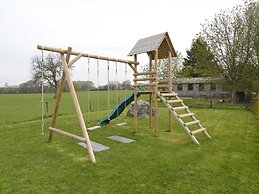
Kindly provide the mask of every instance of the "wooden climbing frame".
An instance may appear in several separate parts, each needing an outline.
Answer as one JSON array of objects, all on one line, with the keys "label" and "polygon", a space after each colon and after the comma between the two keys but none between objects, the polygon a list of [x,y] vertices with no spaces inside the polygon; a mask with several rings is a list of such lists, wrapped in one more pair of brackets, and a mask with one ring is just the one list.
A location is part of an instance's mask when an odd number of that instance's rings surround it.
[{"label": "wooden climbing frame", "polygon": [[[76,140],[81,141],[86,143],[89,157],[91,162],[94,163],[96,162],[92,147],[85,122],[82,113],[76,93],[70,74],[69,70],[69,66],[73,65],[78,60],[83,57],[116,62],[127,64],[132,68],[135,73],[137,68],[138,62],[136,61],[132,61],[114,58],[96,55],[89,54],[81,52],[73,51],[71,47],[66,50],[64,49],[56,48],[39,45],[36,47],[41,50],[59,53],[60,55],[61,61],[63,65],[63,71],[62,76],[60,81],[56,99],[54,113],[52,119],[51,125],[49,128],[50,133],[47,141],[52,142],[53,132]],[[74,134],[65,131],[60,129],[55,128],[56,123],[63,91],[65,81],[66,79],[69,89],[70,93],[72,97],[74,107],[76,111],[77,116],[80,126],[83,137],[80,137]],[[71,60],[70,59],[72,55],[77,56]]]},{"label": "wooden climbing frame", "polygon": [[[134,61],[137,62],[137,55],[139,54],[146,53],[149,58],[149,70],[145,72],[138,72],[137,66],[135,67],[134,80],[134,110],[134,131],[137,132],[138,130],[138,118],[137,101],[138,93],[145,94],[149,94],[150,111],[149,109],[150,114],[149,125],[150,129],[153,129],[153,133],[156,137],[158,134],[158,97],[165,104],[168,109],[168,131],[172,131],[172,117],[173,115],[176,119],[191,138],[195,144],[199,144],[198,140],[194,136],[195,134],[203,132],[207,136],[205,137],[211,138],[204,127],[202,126],[200,122],[189,109],[172,89],[172,81],[173,77],[172,72],[172,57],[177,56],[169,36],[167,32],[142,39],[138,41],[130,52],[128,56],[134,56]],[[161,59],[168,59],[168,64],[167,69],[168,73],[166,79],[159,79],[158,71],[159,61]],[[154,125],[153,127],[152,110],[152,104],[154,104]],[[148,88],[148,91],[143,91],[138,90],[142,87]],[[191,126],[195,126],[198,128],[195,130],[191,130]],[[165,89],[162,94],[160,90],[161,88]],[[185,111],[185,113],[181,113],[178,111]],[[145,76],[144,78],[137,76]]]}]

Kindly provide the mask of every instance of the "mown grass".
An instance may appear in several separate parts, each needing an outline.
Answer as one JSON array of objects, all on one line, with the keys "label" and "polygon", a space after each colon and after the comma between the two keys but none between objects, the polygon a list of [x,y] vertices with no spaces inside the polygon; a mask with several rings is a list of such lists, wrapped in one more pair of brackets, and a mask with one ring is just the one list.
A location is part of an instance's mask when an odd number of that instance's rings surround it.
[{"label": "mown grass", "polygon": [[[88,162],[87,151],[78,145],[74,141],[54,134],[53,143],[47,143],[47,133],[40,135],[40,107],[40,95],[8,95],[0,98],[6,98],[0,101],[1,106],[0,133],[0,193],[259,193],[259,168],[258,163],[259,159],[258,132],[258,121],[252,111],[245,110],[241,108],[229,109],[214,109],[196,108],[192,109],[207,128],[213,139],[208,141],[202,134],[196,135],[202,146],[195,146],[173,118],[173,132],[166,132],[168,121],[167,116],[168,110],[161,106],[159,110],[159,137],[153,137],[148,127],[148,119],[139,119],[139,130],[137,134],[132,133],[133,127],[133,118],[128,118],[128,125],[121,127],[115,126],[116,121],[112,121],[110,125],[105,126],[89,133],[91,139],[110,147],[112,149],[95,154],[98,162],[94,165]],[[62,103],[61,113],[58,118],[57,127],[81,135],[80,130],[69,95],[65,94]],[[135,143],[125,144],[106,139],[111,135],[118,135],[135,139]],[[84,113],[86,109],[87,101],[84,94],[79,92],[79,97]],[[107,101],[103,100],[101,115],[105,115],[107,111]],[[98,117],[98,111],[92,111],[91,116],[93,123]],[[51,118],[47,118],[45,126],[49,125]],[[103,98],[108,93],[103,93]],[[49,95],[50,100],[53,95]]]},{"label": "mown grass", "polygon": [[[34,120],[41,119],[41,96],[38,94],[5,94],[0,96],[0,104],[1,108],[0,115],[0,124],[8,124]],[[103,115],[99,115],[102,117],[108,113],[108,95],[107,91],[100,91],[99,93],[96,91],[92,91],[89,96],[87,92],[78,92],[77,94],[81,108],[82,112],[87,114],[88,110],[88,96],[90,99],[90,106],[91,112],[97,112],[100,110],[106,110]],[[71,98],[69,93],[64,93],[62,97],[59,115],[66,115],[75,113]],[[190,107],[199,108],[209,108],[209,100],[196,98],[185,98],[184,100],[186,104]],[[118,101],[117,98],[117,91],[110,91],[109,98],[109,109],[112,109],[117,103],[117,102],[125,97],[125,91],[118,91]],[[51,117],[54,109],[55,100],[54,99],[54,94],[44,94],[44,103],[48,102],[48,115],[45,116]],[[232,105],[228,103],[218,103],[217,100],[213,100],[213,108],[234,109],[241,109],[246,106],[241,104],[236,105]],[[148,101],[148,95],[143,95],[139,98]],[[161,101],[159,104],[160,107],[165,107]],[[127,95],[133,92],[129,90],[130,91],[126,91],[126,95]],[[44,106],[46,110],[46,103]]]},{"label": "mown grass", "polygon": [[[0,112],[0,124],[7,124],[16,123],[24,121],[35,120],[41,118],[41,96],[38,94],[19,94],[15,95],[11,94],[4,95],[0,95],[0,102],[1,110],[5,110]],[[89,94],[91,112],[102,110],[107,110],[106,115],[108,112],[108,96],[107,91],[102,91],[98,92],[94,91]],[[59,115],[63,115],[74,114],[75,112],[70,94],[65,92],[62,96],[61,104],[60,108]],[[54,98],[54,94],[44,94],[44,106],[46,110],[46,102],[48,102],[48,116],[50,117],[53,113],[55,101]],[[88,96],[87,92],[79,92],[77,93],[82,112],[88,112]],[[109,96],[110,100],[109,105],[110,103],[110,109],[117,104],[117,91],[111,91]],[[118,95],[120,101],[125,96],[124,91],[119,91]],[[133,91],[126,91],[126,95],[127,95]],[[98,101],[98,95],[99,97],[99,104]]]}]

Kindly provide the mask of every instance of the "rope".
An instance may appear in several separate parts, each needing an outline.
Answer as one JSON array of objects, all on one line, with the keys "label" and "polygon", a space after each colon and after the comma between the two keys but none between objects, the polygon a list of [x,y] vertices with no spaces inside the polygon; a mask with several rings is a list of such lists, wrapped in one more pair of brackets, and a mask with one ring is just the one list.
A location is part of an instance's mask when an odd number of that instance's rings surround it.
[{"label": "rope", "polygon": [[90,67],[90,60],[88,55],[88,64],[87,62],[88,68],[88,79],[87,83],[88,87],[87,89],[88,103],[87,101],[88,107],[88,127],[90,127],[91,126],[90,121],[91,117],[90,112],[90,87],[89,83],[90,79],[90,70],[89,65]]},{"label": "rope", "polygon": [[108,120],[110,120],[109,116],[110,104],[110,94],[108,93],[110,93],[109,89],[110,91],[109,86],[110,82],[109,84],[110,80],[110,79],[109,75],[110,77],[109,72],[109,62],[107,59],[107,66],[108,80],[107,88],[108,94],[108,98],[107,103],[108,101],[108,108],[107,106],[108,110]]},{"label": "rope", "polygon": [[[116,86],[117,86],[116,90],[117,104],[119,103],[119,92],[117,91],[119,91],[118,76],[117,61],[116,64]],[[117,107],[117,124],[119,121],[119,110]]]},{"label": "rope", "polygon": [[41,101],[42,115],[42,119],[41,132],[42,136],[44,133],[44,82],[43,84],[44,80],[43,81],[44,77],[44,67],[43,69],[44,57],[43,50],[41,50],[42,54],[41,69],[41,93],[42,93],[41,97]]},{"label": "rope", "polygon": [[[127,65],[125,62],[125,75],[124,88],[124,99],[126,99],[126,87],[127,75]],[[127,123],[127,114],[125,110],[125,118],[124,117],[125,123]],[[126,105],[126,100],[125,101],[125,108],[126,110],[127,103]]]},{"label": "rope", "polygon": [[[99,86],[99,59],[97,59],[97,104],[98,114],[98,118],[100,118],[100,101]],[[99,124],[99,122],[97,121],[98,126]]]}]

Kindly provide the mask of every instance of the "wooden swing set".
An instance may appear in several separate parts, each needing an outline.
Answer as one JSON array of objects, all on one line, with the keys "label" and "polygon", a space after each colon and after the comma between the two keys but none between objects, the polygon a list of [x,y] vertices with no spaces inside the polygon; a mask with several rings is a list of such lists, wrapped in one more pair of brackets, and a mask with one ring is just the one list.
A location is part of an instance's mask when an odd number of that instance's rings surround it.
[{"label": "wooden swing set", "polygon": [[[134,80],[134,131],[138,132],[138,112],[137,99],[141,93],[149,95],[150,110],[149,123],[149,128],[153,130],[156,137],[158,134],[158,98],[165,104],[169,111],[168,129],[171,131],[172,125],[172,117],[173,115],[194,142],[194,143],[199,144],[198,140],[196,139],[194,135],[202,132],[209,138],[211,138],[204,127],[201,124],[190,110],[172,89],[172,57],[177,56],[168,33],[164,33],[142,39],[138,41],[128,55],[134,57],[133,61],[108,57],[73,51],[71,47],[67,49],[54,48],[40,45],[36,47],[43,51],[47,51],[59,53],[63,67],[63,71],[56,97],[55,109],[53,115],[51,125],[49,128],[50,134],[49,132],[48,142],[52,141],[53,132],[76,140],[82,142],[86,143],[89,157],[92,163],[96,162],[91,143],[87,130],[95,129],[101,127],[97,125],[87,129],[83,116],[72,80],[70,74],[69,67],[72,65],[82,57],[89,58],[100,60],[111,61],[116,63],[116,72],[117,70],[117,63],[123,63],[129,65],[133,72]],[[55,127],[65,81],[66,81],[72,98],[83,137],[78,136]],[[149,71],[139,72],[138,69],[139,62],[137,60],[137,55],[143,53],[147,53],[149,60]],[[168,59],[168,74],[166,75],[166,79],[159,79],[158,65],[160,59]],[[154,102],[154,126],[153,128],[152,105]],[[190,126],[195,126],[198,128],[192,131]],[[71,59],[72,54],[75,58]],[[189,120],[185,120],[185,118],[189,118]]]}]

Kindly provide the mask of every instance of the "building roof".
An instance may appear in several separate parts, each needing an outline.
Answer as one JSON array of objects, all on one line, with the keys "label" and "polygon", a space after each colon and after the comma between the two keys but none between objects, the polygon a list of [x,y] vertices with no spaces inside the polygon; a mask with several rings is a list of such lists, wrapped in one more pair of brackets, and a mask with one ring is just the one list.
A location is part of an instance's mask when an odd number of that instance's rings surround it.
[{"label": "building roof", "polygon": [[130,56],[143,53],[149,53],[157,50],[158,48],[158,57],[159,59],[164,58],[168,58],[168,51],[170,51],[172,55],[172,56],[176,56],[176,52],[175,51],[168,33],[166,32],[164,33],[163,33],[152,36],[138,40],[137,42],[128,55]]},{"label": "building roof", "polygon": [[173,79],[173,83],[180,84],[189,84],[204,83],[214,83],[218,82],[222,80],[222,78],[218,78],[206,77],[196,77],[194,78],[177,78]]}]

